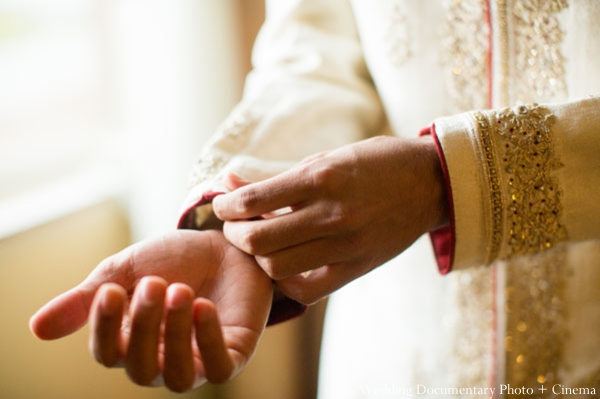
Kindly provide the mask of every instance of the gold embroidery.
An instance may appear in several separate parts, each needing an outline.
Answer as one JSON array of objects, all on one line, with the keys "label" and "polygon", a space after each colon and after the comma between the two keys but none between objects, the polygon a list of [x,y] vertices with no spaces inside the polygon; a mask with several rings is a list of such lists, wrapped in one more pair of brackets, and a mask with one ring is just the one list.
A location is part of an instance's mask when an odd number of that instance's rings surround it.
[{"label": "gold embroidery", "polygon": [[493,312],[492,311],[492,283],[491,270],[488,266],[455,271],[447,276],[450,280],[450,287],[455,291],[452,296],[457,299],[456,307],[458,311],[458,317],[452,349],[452,354],[460,366],[452,368],[449,377],[449,381],[452,386],[463,387],[473,386],[482,387],[488,387],[488,367],[490,363]]},{"label": "gold embroidery", "polygon": [[502,157],[508,185],[506,206],[508,257],[519,255],[536,253],[553,247],[556,243],[566,239],[566,231],[559,219],[562,209],[559,187],[551,172],[562,166],[554,154],[550,128],[554,122],[554,117],[544,106],[520,106],[515,109],[508,109],[495,113],[493,123],[496,136],[501,138],[501,144],[504,149]]},{"label": "gold embroidery", "polygon": [[[514,386],[533,388],[539,397],[546,396],[536,391],[540,384],[551,385],[557,382],[561,353],[566,338],[565,309],[565,288],[570,271],[565,265],[566,257],[564,248],[554,248],[556,244],[567,239],[567,231],[560,221],[562,209],[560,189],[552,172],[562,166],[554,152],[551,129],[556,119],[546,107],[534,105],[520,106],[491,113],[491,122],[481,113],[475,114],[484,158],[490,196],[490,207],[495,218],[504,218],[505,228],[492,221],[492,232],[503,236],[500,241],[495,241],[492,233],[490,256],[499,249],[494,245],[503,245],[502,254],[512,259],[507,262],[505,295],[506,329],[504,344],[506,355],[506,382]],[[499,189],[504,193],[500,201],[493,196]]]},{"label": "gold embroidery", "polygon": [[[559,187],[551,172],[563,165],[555,157],[553,149],[550,129],[554,121],[554,117],[544,106],[520,106],[515,109],[506,109],[493,114],[494,138],[491,134],[488,119],[480,112],[474,113],[488,186],[491,229],[485,262],[489,263],[498,257],[503,238],[506,240],[506,256],[511,256],[536,253],[551,248],[558,242],[565,240],[567,236],[565,227],[560,221],[560,214],[562,210]],[[501,149],[502,172],[498,167],[494,150],[499,145]],[[505,175],[506,187],[506,206],[502,197],[501,172]],[[503,237],[503,218],[506,211],[507,237]],[[496,137],[500,139],[499,143],[495,144]]]},{"label": "gold embroidery", "polygon": [[507,278],[505,307],[507,318],[505,354],[506,358],[506,383],[519,387],[534,388],[534,397],[548,397],[554,395],[537,391],[542,386],[551,387],[559,382],[559,370],[564,345],[567,338],[565,294],[568,277],[572,274],[566,263],[566,247],[560,247],[550,251],[530,256],[522,257],[511,260],[507,263]]},{"label": "gold embroidery", "polygon": [[412,41],[410,37],[410,30],[408,26],[408,20],[399,0],[394,0],[391,5],[389,25],[385,31],[386,52],[389,60],[396,68],[401,67],[412,55]]},{"label": "gold embroidery", "polygon": [[566,257],[564,248],[555,248],[556,244],[567,239],[566,229],[560,221],[562,210],[560,188],[552,173],[562,166],[554,152],[551,129],[556,119],[546,107],[535,105],[522,106],[490,113],[490,119],[480,112],[473,114],[477,125],[480,150],[486,175],[491,230],[486,261],[493,261],[499,254],[513,259],[506,264],[506,287],[505,294],[506,332],[504,343],[506,354],[506,383],[533,388],[536,392],[540,384],[557,383],[561,352],[566,338],[565,309],[565,288],[570,271],[565,265]]},{"label": "gold embroidery", "polygon": [[[243,111],[236,111],[219,127],[209,143],[193,167],[189,185],[190,188],[204,181],[217,177],[218,172],[224,167],[229,160],[232,154],[239,152],[246,146],[250,136],[248,132],[256,125],[257,121],[255,117],[251,114],[249,110]],[[223,147],[227,152],[218,151]]]},{"label": "gold embroidery", "polygon": [[482,113],[478,112],[474,114],[478,127],[480,144],[484,160],[485,169],[487,174],[489,197],[491,212],[490,211],[491,223],[490,241],[485,259],[485,264],[489,264],[498,257],[502,239],[503,231],[503,210],[502,195],[500,183],[500,176],[494,152],[494,145],[488,120]]},{"label": "gold embroidery", "polygon": [[565,59],[561,51],[561,47],[564,33],[560,27],[557,15],[569,6],[567,0],[516,0],[512,9],[514,31],[513,32],[515,38],[513,44],[516,53],[514,74],[516,81],[514,86],[515,92],[512,98],[518,102],[547,101],[566,94],[565,69],[564,65]]},{"label": "gold embroidery", "polygon": [[192,187],[216,175],[221,168],[226,165],[227,159],[223,156],[215,155],[208,153],[206,153],[200,157],[200,158],[194,165],[192,171],[192,175],[190,179],[189,186]]},{"label": "gold embroidery", "polygon": [[441,60],[446,71],[447,87],[452,105],[450,111],[459,112],[471,109],[482,109],[488,107],[488,38],[489,28],[486,22],[486,0],[448,0],[447,5],[447,19],[442,32],[442,43],[444,52]]}]

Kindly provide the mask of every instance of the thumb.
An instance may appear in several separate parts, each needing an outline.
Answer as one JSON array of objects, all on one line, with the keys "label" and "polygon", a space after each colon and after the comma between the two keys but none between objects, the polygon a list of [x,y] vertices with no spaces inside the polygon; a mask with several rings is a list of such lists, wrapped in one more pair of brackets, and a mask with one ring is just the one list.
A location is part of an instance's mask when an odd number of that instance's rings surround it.
[{"label": "thumb", "polygon": [[87,321],[90,308],[97,288],[89,287],[83,288],[82,284],[58,296],[49,302],[34,314],[30,320],[29,326],[34,335],[43,340],[51,340],[61,338],[75,332],[85,325]]},{"label": "thumb", "polygon": [[132,286],[131,276],[128,272],[132,252],[129,248],[104,260],[97,267],[83,282],[70,290],[56,297],[41,308],[31,317],[29,325],[30,329],[34,335],[43,340],[51,340],[61,338],[77,331],[86,324],[94,297],[101,284],[108,282],[114,282],[127,288]]}]

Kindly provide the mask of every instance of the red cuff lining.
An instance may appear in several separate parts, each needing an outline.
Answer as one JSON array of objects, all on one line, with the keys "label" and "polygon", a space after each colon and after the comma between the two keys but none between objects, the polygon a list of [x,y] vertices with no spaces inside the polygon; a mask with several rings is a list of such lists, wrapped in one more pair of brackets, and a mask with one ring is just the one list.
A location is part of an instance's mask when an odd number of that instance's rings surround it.
[{"label": "red cuff lining", "polygon": [[219,195],[224,194],[223,192],[210,192],[202,194],[204,195],[191,205],[186,208],[182,213],[180,217],[177,225],[177,229],[193,229],[196,222],[192,219],[196,216],[194,211],[196,207],[207,204],[210,204],[215,197]]},{"label": "red cuff lining", "polygon": [[284,296],[278,299],[274,298],[269,316],[268,315],[267,326],[273,325],[292,319],[301,315],[307,310],[307,306],[293,300],[293,299]]},{"label": "red cuff lining", "polygon": [[421,136],[429,134],[432,135],[441,164],[447,196],[450,224],[429,233],[432,243],[438,267],[440,273],[444,275],[448,273],[452,270],[454,258],[456,241],[454,208],[452,190],[448,169],[446,161],[441,144],[435,130],[435,125],[434,124],[421,130],[419,134]]},{"label": "red cuff lining", "polygon": [[[293,300],[293,299],[283,296],[276,298],[274,298],[269,316],[267,322],[267,326],[277,324],[299,316],[305,312],[307,308],[307,306]],[[177,227],[179,229],[191,229],[195,227],[195,221],[193,220],[195,217],[195,208],[202,205],[210,204],[215,197],[225,193],[221,192],[210,192],[202,194],[202,197],[195,202],[184,211],[180,217]]]}]

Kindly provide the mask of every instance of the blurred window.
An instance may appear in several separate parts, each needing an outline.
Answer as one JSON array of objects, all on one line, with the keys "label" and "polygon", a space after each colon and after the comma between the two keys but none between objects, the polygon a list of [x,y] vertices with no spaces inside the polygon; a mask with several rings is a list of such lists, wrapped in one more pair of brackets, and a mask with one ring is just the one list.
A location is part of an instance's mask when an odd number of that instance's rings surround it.
[{"label": "blurred window", "polygon": [[109,90],[108,73],[110,61],[104,45],[107,25],[103,20],[104,11],[101,0],[0,0],[0,200],[70,172],[87,161],[104,138],[109,126]]}]

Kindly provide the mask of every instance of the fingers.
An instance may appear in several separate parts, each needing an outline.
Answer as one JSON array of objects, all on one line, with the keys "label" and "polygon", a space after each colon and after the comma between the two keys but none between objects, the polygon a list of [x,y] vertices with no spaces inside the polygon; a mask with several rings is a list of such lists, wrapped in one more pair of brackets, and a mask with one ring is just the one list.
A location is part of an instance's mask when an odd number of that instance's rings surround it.
[{"label": "fingers", "polygon": [[90,350],[96,360],[101,364],[107,367],[115,367],[122,357],[121,324],[123,314],[127,300],[127,293],[120,285],[109,283],[104,285],[98,290],[91,309],[90,324]]},{"label": "fingers", "polygon": [[165,384],[170,390],[177,392],[183,392],[189,390],[193,386],[196,376],[191,341],[193,310],[194,293],[191,288],[183,284],[173,284],[168,288],[165,306],[166,310],[165,333],[165,346],[164,369],[163,373]]},{"label": "fingers", "polygon": [[204,367],[207,380],[213,383],[221,383],[225,382],[231,378],[235,370],[233,362],[228,352],[226,344],[224,340],[218,315],[213,303],[206,299],[197,299],[194,304],[194,318],[196,339]]},{"label": "fingers", "polygon": [[[145,386],[153,385],[159,380],[171,390],[177,392],[185,392],[202,382],[203,376],[197,374],[192,345],[193,308],[194,292],[189,286],[179,283],[172,284],[166,289],[166,282],[158,277],[146,277],[141,281],[136,289],[129,311],[131,322],[130,332],[124,333],[121,326],[128,294],[121,286],[109,283],[100,288],[92,306],[90,348],[97,361],[108,367],[120,365],[123,358],[130,379],[137,384]],[[164,348],[164,355],[160,351],[160,347]],[[164,340],[159,339],[162,333]],[[161,365],[163,370],[160,376]]]},{"label": "fingers", "polygon": [[101,262],[91,274],[79,285],[53,299],[36,312],[30,320],[30,328],[34,335],[41,339],[46,340],[58,339],[73,333],[85,325],[88,320],[90,308],[99,287],[108,281],[120,284],[128,289],[133,285],[133,281],[129,278],[132,274],[130,269],[133,252],[132,246],[110,257]]},{"label": "fingers", "polygon": [[365,271],[350,265],[340,265],[334,265],[324,266],[318,269],[314,270],[307,276],[298,275],[281,280],[276,283],[280,291],[290,298],[306,305],[312,305],[345,285],[351,281],[364,274]]},{"label": "fingers", "polygon": [[328,234],[329,230],[326,226],[327,222],[327,215],[319,216],[319,207],[308,207],[278,216],[262,220],[226,222],[223,227],[223,232],[228,241],[244,252],[254,255],[264,255],[322,237]]},{"label": "fingers", "polygon": [[44,306],[34,314],[30,320],[30,330],[39,338],[45,340],[51,340],[61,338],[73,333],[83,327],[87,321],[90,307],[94,296],[95,290],[86,290],[82,289],[78,286],[58,296]]},{"label": "fingers", "polygon": [[134,294],[130,308],[131,328],[129,343],[125,360],[126,371],[130,379],[137,384],[146,386],[151,384],[159,374],[158,350],[160,335],[160,329],[163,317],[164,298],[167,287],[167,282],[159,277],[145,277],[139,284]]},{"label": "fingers", "polygon": [[[93,355],[102,364],[109,367],[118,365],[123,357],[126,370],[130,379],[138,385],[151,386],[160,376],[170,390],[177,392],[184,392],[198,385],[206,379],[214,383],[225,382],[231,378],[236,368],[227,348],[214,304],[206,299],[194,299],[194,291],[185,284],[175,283],[167,287],[167,282],[159,277],[145,277],[140,281],[133,296],[129,311],[130,329],[128,339],[124,339],[121,324],[128,295],[123,288],[115,284],[105,284],[99,290],[92,307],[91,323],[92,333],[90,344]],[[202,359],[202,364],[196,363],[193,352],[192,339],[194,327],[196,340]],[[164,347],[164,356],[162,362],[160,350]],[[165,341],[160,340],[162,333]]]},{"label": "fingers", "polygon": [[256,183],[246,185],[230,193],[218,196],[212,201],[213,209],[218,218],[225,221],[248,219],[254,218],[280,209],[298,204],[308,198],[308,186],[306,183],[306,177],[294,170],[281,174],[269,179]]},{"label": "fingers", "polygon": [[256,261],[270,278],[274,280],[280,280],[330,264],[336,264],[346,262],[351,254],[351,250],[356,250],[356,246],[352,246],[353,239],[349,239],[336,237],[336,239],[319,239],[280,251],[263,256],[255,256]]}]

